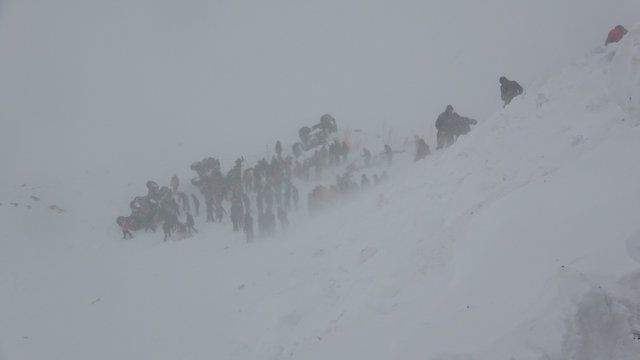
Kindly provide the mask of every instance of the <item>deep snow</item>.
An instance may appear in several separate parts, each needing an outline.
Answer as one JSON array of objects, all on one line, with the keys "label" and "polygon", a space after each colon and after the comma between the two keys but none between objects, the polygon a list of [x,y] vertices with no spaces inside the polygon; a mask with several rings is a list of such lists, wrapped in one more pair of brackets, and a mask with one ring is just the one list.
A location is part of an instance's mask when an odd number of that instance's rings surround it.
[{"label": "deep snow", "polygon": [[[548,79],[528,85],[526,94],[507,108],[485,119],[452,147],[414,165],[406,155],[390,171],[392,181],[313,218],[297,213],[288,234],[247,244],[227,227],[199,225],[203,233],[186,240],[162,243],[157,235],[139,233],[133,241],[122,241],[112,220],[125,209],[130,196],[143,191],[143,183],[119,184],[95,189],[96,178],[114,179],[122,175],[96,168],[60,177],[41,177],[39,172],[22,168],[0,191],[0,240],[0,356],[9,359],[325,359],[329,358],[404,359],[637,359],[640,346],[633,333],[640,331],[640,224],[640,171],[635,167],[640,135],[640,27],[635,27],[620,44],[597,48]],[[55,203],[65,211],[59,214],[47,207]],[[379,205],[379,194],[383,194],[389,202]]]}]

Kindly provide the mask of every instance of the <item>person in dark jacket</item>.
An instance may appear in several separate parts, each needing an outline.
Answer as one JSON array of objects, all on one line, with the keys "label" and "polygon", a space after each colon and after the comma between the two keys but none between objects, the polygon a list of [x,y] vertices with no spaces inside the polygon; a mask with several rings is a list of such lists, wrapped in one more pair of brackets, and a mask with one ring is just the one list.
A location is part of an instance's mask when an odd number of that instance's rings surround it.
[{"label": "person in dark jacket", "polygon": [[298,209],[299,203],[299,192],[297,188],[293,185],[291,185],[292,191],[292,197],[294,208],[297,212]]},{"label": "person in dark jacket", "polygon": [[423,159],[430,154],[430,150],[428,145],[423,138],[416,136],[415,142],[416,148],[416,153],[415,157],[414,162],[416,162]]},{"label": "person in dark jacket", "polygon": [[133,236],[129,229],[130,229],[129,218],[123,216],[119,216],[116,221],[117,223],[121,228],[123,235],[123,239],[127,240],[127,235],[132,240]]},{"label": "person in dark jacket", "polygon": [[244,212],[241,200],[236,198],[232,203],[230,210],[230,216],[233,226],[233,231],[240,231],[244,217],[243,214]]},{"label": "person in dark jacket", "polygon": [[616,43],[620,41],[628,32],[626,28],[625,29],[623,25],[618,25],[608,33],[608,36],[606,40],[605,45],[606,46],[611,43]]},{"label": "person in dark jacket", "polygon": [[500,85],[501,97],[504,103],[503,108],[510,104],[511,101],[517,96],[523,94],[523,89],[520,84],[515,81],[509,80],[503,76],[499,78]]},{"label": "person in dark jacket", "polygon": [[191,213],[187,213],[186,218],[186,224],[189,235],[192,231],[195,233],[197,233],[197,231],[194,226],[195,226],[194,218],[193,217]]},{"label": "person in dark jacket", "polygon": [[370,151],[366,148],[363,148],[363,151],[362,156],[364,160],[364,165],[365,167],[369,167],[371,165],[372,155]]},{"label": "person in dark jacket", "polygon": [[289,224],[287,213],[282,207],[279,207],[277,211],[277,216],[282,228],[283,232],[286,232],[288,228]]},{"label": "person in dark jacket", "polygon": [[215,222],[214,215],[214,208],[213,201],[209,200],[206,200],[206,222]]},{"label": "person in dark jacket", "polygon": [[454,139],[453,128],[453,124],[455,120],[459,115],[455,113],[452,105],[448,105],[445,111],[439,115],[436,121],[435,126],[437,130],[437,150],[442,148],[447,147],[453,144]]},{"label": "person in dark jacket", "polygon": [[244,217],[244,219],[243,230],[246,235],[247,242],[251,242],[252,241],[254,237],[254,233],[253,226],[254,221],[249,211],[247,211]]},{"label": "person in dark jacket", "polygon": [[170,221],[165,220],[162,226],[164,234],[164,240],[162,241],[167,241],[169,237],[171,237],[173,227]]},{"label": "person in dark jacket", "polygon": [[222,205],[223,204],[220,204],[216,207],[215,212],[217,221],[221,223],[223,221],[224,215],[228,214],[227,213],[227,212]]},{"label": "person in dark jacket", "polygon": [[390,145],[389,144],[385,144],[383,154],[388,166],[390,166],[392,163],[393,159],[393,155],[394,153]]}]

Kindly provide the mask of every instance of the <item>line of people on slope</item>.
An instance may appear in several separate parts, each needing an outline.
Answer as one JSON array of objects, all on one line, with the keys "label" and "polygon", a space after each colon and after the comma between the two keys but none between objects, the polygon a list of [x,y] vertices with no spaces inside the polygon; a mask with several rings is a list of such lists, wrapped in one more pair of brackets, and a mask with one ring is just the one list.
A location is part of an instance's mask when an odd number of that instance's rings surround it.
[{"label": "line of people on slope", "polygon": [[[437,131],[437,143],[436,150],[451,146],[456,141],[459,136],[464,135],[470,132],[472,125],[477,125],[477,120],[462,116],[455,112],[452,105],[447,105],[445,111],[439,115],[435,123]],[[513,99],[523,93],[523,87],[516,81],[510,80],[503,76],[499,78],[501,98],[503,102],[503,107],[509,105]]]},{"label": "line of people on slope", "polygon": [[[437,137],[437,145],[436,149],[440,149],[452,145],[460,135],[467,134],[470,130],[470,126],[477,124],[476,120],[471,119],[461,116],[456,113],[451,105],[447,105],[446,111],[439,115],[436,121]],[[523,93],[523,87],[518,83],[503,76],[499,78],[501,98],[503,102],[503,108],[510,104],[513,99]],[[606,47],[610,44],[619,42],[628,32],[626,28],[621,25],[617,25],[609,32],[605,44]]]},{"label": "line of people on slope", "polygon": [[[235,231],[245,230],[248,239],[253,238],[253,219],[251,215],[251,202],[246,193],[254,192],[258,210],[258,225],[262,234],[272,234],[275,230],[274,199],[277,204],[277,216],[284,230],[288,225],[287,211],[291,206],[291,200],[298,208],[298,191],[291,181],[293,173],[296,178],[309,181],[311,168],[315,169],[316,178],[321,178],[323,169],[329,166],[335,166],[347,161],[350,149],[346,141],[340,142],[336,140],[327,147],[326,143],[310,157],[300,162],[298,158],[302,152],[296,154],[295,166],[291,157],[282,158],[282,146],[280,142],[276,143],[276,155],[269,164],[264,158],[253,168],[242,170],[243,158],[237,160],[235,167],[230,170],[226,177],[222,175],[219,160],[210,157],[192,165],[191,169],[197,172],[199,177],[192,179],[192,184],[200,189],[205,198],[208,222],[221,222],[227,213],[222,204],[223,199],[231,202],[230,217]],[[161,188],[153,181],[147,181],[147,195],[135,197],[130,204],[131,216],[119,216],[116,221],[121,228],[125,239],[133,237],[132,232],[141,229],[154,231],[157,223],[162,222],[166,240],[174,231],[180,234],[196,232],[194,220],[190,212],[189,196],[178,190],[180,180],[174,175],[170,182],[170,188],[165,186]],[[437,150],[452,145],[460,135],[467,134],[478,121],[457,114],[450,104],[436,120],[437,138]],[[504,77],[499,78],[501,97],[504,108],[516,97],[524,93],[521,85]],[[608,33],[605,46],[619,42],[628,32],[622,25],[618,25]],[[415,142],[416,150],[415,161],[421,160],[430,154],[430,150],[423,138],[416,137]],[[387,143],[382,156],[389,165],[395,153]],[[362,156],[366,167],[371,166],[373,157],[370,151],[364,147]],[[320,188],[315,188],[309,196],[310,200],[314,201],[318,194],[330,192]],[[349,171],[342,179],[338,178],[336,185],[354,184],[348,180]],[[200,204],[197,196],[190,194],[198,217]],[[179,220],[181,207],[186,217],[184,223]],[[364,174],[360,185],[369,183]],[[338,131],[333,119],[333,132]]]}]

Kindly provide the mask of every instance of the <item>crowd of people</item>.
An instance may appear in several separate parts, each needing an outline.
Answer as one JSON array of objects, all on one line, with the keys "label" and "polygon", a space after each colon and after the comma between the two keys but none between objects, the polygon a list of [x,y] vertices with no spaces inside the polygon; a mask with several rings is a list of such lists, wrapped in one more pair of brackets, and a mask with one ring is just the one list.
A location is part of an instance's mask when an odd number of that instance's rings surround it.
[{"label": "crowd of people", "polygon": [[[281,142],[276,142],[273,156],[269,160],[262,158],[252,167],[246,166],[244,157],[236,159],[234,166],[227,172],[223,173],[220,159],[209,157],[191,164],[190,168],[197,175],[190,181],[193,188],[198,190],[199,194],[193,193],[189,195],[181,190],[179,177],[175,175],[169,180],[169,186],[160,186],[154,181],[147,181],[147,194],[135,197],[130,203],[131,214],[127,216],[120,216],[115,220],[121,229],[125,239],[134,237],[132,231],[142,230],[155,232],[158,225],[162,226],[165,241],[176,235],[180,238],[184,238],[193,233],[197,232],[193,210],[196,218],[200,216],[200,205],[202,200],[206,223],[224,223],[228,217],[234,231],[243,231],[248,241],[254,239],[254,213],[256,217],[257,233],[261,236],[271,236],[275,234],[279,225],[282,232],[286,231],[289,225],[289,212],[298,210],[300,206],[299,188],[294,184],[294,180],[310,181],[312,171],[316,179],[321,178],[324,170],[330,166],[337,166],[347,160],[349,148],[346,142],[328,142],[330,134],[337,131],[336,121],[329,115],[324,115],[318,125],[301,129],[300,136],[306,151],[318,147],[311,156],[303,159],[300,152],[295,158],[290,155],[285,156]],[[294,145],[294,154],[298,146]]]},{"label": "crowd of people", "polygon": [[[350,159],[352,148],[347,140],[340,141],[332,136],[338,131],[336,120],[329,114],[321,116],[319,123],[299,130],[300,141],[292,146],[292,155],[285,155],[281,142],[277,141],[271,159],[262,158],[252,167],[247,166],[243,157],[237,159],[233,167],[224,175],[219,159],[209,157],[194,163],[190,167],[196,174],[190,184],[200,192],[188,194],[181,190],[179,178],[175,175],[170,179],[169,186],[160,186],[154,181],[146,182],[147,194],[135,197],[130,203],[131,215],[119,216],[116,221],[122,231],[124,239],[133,238],[133,231],[143,230],[156,232],[156,226],[162,224],[164,242],[176,234],[180,239],[197,232],[194,216],[199,217],[202,197],[207,223],[224,223],[227,215],[235,232],[243,231],[248,242],[254,239],[254,213],[257,217],[257,230],[259,236],[273,236],[279,230],[286,233],[289,223],[289,213],[300,208],[299,188],[293,182],[320,181],[329,172],[335,173],[335,184],[315,186],[307,195],[307,208],[310,214],[327,207],[339,199],[385,182],[389,176],[386,169],[380,174],[374,173],[371,180],[365,172],[375,167],[390,166],[395,155],[405,151],[395,151],[386,143],[382,152],[375,156],[364,146],[358,159]],[[462,135],[469,133],[477,121],[457,114],[452,105],[448,105],[443,113],[438,116],[435,125],[437,132],[436,151],[451,146]],[[515,98],[523,94],[524,90],[520,84],[503,76],[499,78],[500,93],[504,108]],[[415,136],[414,162],[424,159],[432,153],[424,138]],[[620,41],[628,31],[619,24],[608,35],[604,46]],[[311,155],[305,158],[303,154],[312,150]]]}]

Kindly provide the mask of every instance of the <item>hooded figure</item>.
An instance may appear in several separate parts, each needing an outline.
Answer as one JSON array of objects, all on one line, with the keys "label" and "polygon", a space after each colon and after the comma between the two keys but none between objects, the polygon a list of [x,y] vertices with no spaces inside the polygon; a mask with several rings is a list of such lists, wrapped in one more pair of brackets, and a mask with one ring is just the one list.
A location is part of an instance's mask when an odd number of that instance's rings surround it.
[{"label": "hooded figure", "polygon": [[499,80],[500,84],[501,98],[504,103],[503,107],[505,107],[517,96],[523,94],[523,89],[520,84],[515,81],[509,80],[503,76]]},{"label": "hooded figure", "polygon": [[447,147],[453,144],[454,139],[453,128],[453,123],[459,115],[455,113],[452,105],[448,105],[445,111],[439,115],[436,121],[435,126],[437,130],[437,145],[436,149],[440,149],[444,147]]},{"label": "hooded figure", "polygon": [[428,145],[423,138],[416,136],[415,142],[416,150],[416,154],[414,160],[414,162],[416,162],[422,159],[423,159],[430,154],[430,150]]}]

